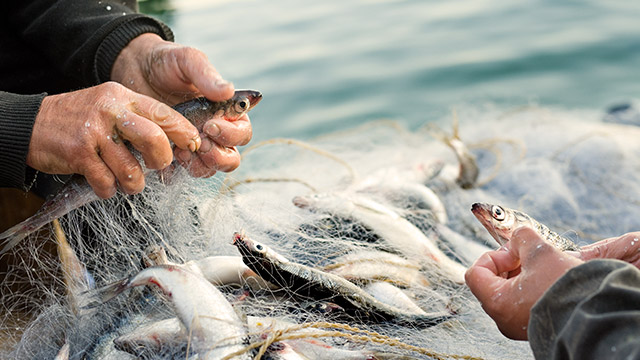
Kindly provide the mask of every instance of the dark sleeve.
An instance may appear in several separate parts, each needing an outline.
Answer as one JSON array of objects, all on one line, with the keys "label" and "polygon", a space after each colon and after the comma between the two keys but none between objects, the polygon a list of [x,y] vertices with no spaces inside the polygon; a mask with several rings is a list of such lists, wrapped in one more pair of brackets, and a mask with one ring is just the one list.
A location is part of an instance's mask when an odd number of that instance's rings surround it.
[{"label": "dark sleeve", "polygon": [[[156,33],[166,40],[173,41],[173,34],[167,26],[154,19],[135,12],[136,6],[126,6],[127,1],[79,0],[25,0],[7,2],[0,19],[3,23],[1,36],[5,37],[5,44],[18,44],[18,54],[28,54],[31,48],[37,56],[41,68],[31,69],[30,73],[41,73],[50,74],[51,83],[39,85],[33,93],[52,90],[53,92],[68,91],[91,86],[110,80],[111,68],[120,51],[134,38],[144,33]],[[33,125],[45,92],[38,95],[21,95],[0,91],[0,187],[24,188],[31,179],[25,179],[26,161]],[[20,94],[31,94],[23,89]]]},{"label": "dark sleeve", "polygon": [[640,270],[628,263],[616,260],[593,260],[572,269],[555,283],[532,308],[528,330],[529,342],[536,359],[554,360],[567,359],[640,359]]},{"label": "dark sleeve", "polygon": [[0,173],[0,186],[5,187],[23,188],[25,181],[26,160],[33,124],[45,94],[33,95],[20,95],[3,92],[0,91],[0,166],[2,170]]},{"label": "dark sleeve", "polygon": [[167,26],[154,19],[135,12],[120,1],[74,0],[33,0],[29,1],[10,1],[10,25],[27,45],[39,49],[57,71],[76,80],[78,88],[90,86],[109,80],[110,71],[114,61],[121,50],[131,40],[142,33],[156,33],[166,40],[173,40],[173,34]]}]

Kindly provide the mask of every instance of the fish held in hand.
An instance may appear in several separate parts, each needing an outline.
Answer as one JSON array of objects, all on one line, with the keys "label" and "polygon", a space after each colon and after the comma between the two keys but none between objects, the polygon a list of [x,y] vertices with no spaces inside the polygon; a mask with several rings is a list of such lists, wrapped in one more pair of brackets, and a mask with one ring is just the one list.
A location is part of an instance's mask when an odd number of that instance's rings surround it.
[{"label": "fish held in hand", "polygon": [[190,120],[196,127],[200,128],[207,121],[216,117],[220,117],[228,121],[235,121],[255,107],[262,100],[262,95],[259,91],[251,90],[237,90],[231,99],[224,101],[213,102],[203,97],[196,98],[176,105],[172,108],[180,113],[186,118]]},{"label": "fish held in hand", "polygon": [[532,228],[544,239],[562,251],[576,251],[580,249],[575,243],[551,230],[528,215],[522,212],[497,205],[482,203],[474,203],[471,208],[473,214],[501,246],[507,243],[511,238],[515,229],[524,226]]},{"label": "fish held in hand", "polygon": [[[0,254],[7,252],[30,234],[36,231],[53,220],[87,204],[100,199],[95,193],[84,177],[76,174],[72,176],[57,194],[45,202],[36,214],[0,234],[0,241],[4,240]],[[194,124],[197,128],[201,129],[205,122],[215,117],[221,117],[229,121],[235,121],[255,107],[262,100],[262,95],[259,91],[251,90],[237,90],[232,98],[226,101],[214,102],[202,97],[194,99],[175,105],[173,108]],[[145,177],[148,173],[157,171],[145,170]]]}]

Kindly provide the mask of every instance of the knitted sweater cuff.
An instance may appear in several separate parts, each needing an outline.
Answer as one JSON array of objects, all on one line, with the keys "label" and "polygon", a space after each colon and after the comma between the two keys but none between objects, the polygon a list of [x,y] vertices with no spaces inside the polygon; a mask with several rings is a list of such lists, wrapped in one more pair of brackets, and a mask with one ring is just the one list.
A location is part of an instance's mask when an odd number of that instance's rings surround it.
[{"label": "knitted sweater cuff", "polygon": [[26,160],[30,142],[34,122],[46,93],[35,95],[21,95],[3,92],[0,92],[0,166],[3,170],[0,173],[0,186],[5,187],[24,188],[25,184],[25,180]]},{"label": "knitted sweater cuff", "polygon": [[111,69],[117,57],[123,48],[132,40],[138,36],[145,33],[153,33],[158,35],[168,41],[174,41],[174,35],[168,26],[161,22],[149,17],[139,14],[134,14],[122,18],[122,23],[104,39],[97,49],[94,64],[94,76],[99,84],[110,80]]}]

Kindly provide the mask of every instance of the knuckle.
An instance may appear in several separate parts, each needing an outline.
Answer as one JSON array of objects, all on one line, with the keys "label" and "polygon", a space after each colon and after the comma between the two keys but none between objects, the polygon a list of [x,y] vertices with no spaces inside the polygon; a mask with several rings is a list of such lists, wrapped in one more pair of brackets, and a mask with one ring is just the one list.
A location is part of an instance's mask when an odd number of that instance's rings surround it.
[{"label": "knuckle", "polygon": [[149,131],[149,133],[143,138],[143,142],[144,142],[146,146],[151,148],[156,147],[163,150],[170,150],[169,142],[166,134],[160,129],[156,127]]},{"label": "knuckle", "polygon": [[190,58],[197,58],[205,60],[207,60],[207,56],[201,51],[193,47],[187,46],[183,48],[183,50],[185,57]]},{"label": "knuckle", "polygon": [[635,232],[630,232],[624,235],[625,238],[630,239],[635,242],[637,242],[640,237],[640,232],[638,231],[633,231]]},{"label": "knuckle", "polygon": [[161,124],[167,121],[172,119],[172,112],[171,108],[167,105],[161,102],[155,102],[152,106],[150,112],[151,120],[157,123]]}]

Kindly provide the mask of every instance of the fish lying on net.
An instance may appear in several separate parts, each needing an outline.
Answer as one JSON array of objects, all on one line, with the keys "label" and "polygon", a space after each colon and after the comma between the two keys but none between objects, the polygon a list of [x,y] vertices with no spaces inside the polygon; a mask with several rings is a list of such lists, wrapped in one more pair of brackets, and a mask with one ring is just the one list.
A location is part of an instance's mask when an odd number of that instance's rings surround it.
[{"label": "fish lying on net", "polygon": [[[4,240],[3,247],[0,251],[0,255],[9,250],[31,233],[39,229],[51,221],[64,215],[73,210],[99,199],[84,177],[79,175],[74,175],[56,195],[45,202],[39,211],[31,217],[0,234],[0,241]],[[201,128],[206,121],[215,117],[222,117],[230,122],[236,120],[256,106],[262,98],[262,94],[254,90],[238,90],[231,99],[225,101],[213,102],[203,97],[193,99],[176,105],[172,107],[193,123],[196,127]],[[152,171],[145,169],[145,175]]]},{"label": "fish lying on net", "polygon": [[[200,276],[179,266],[171,265],[157,265],[143,270],[131,277],[105,287],[98,289],[101,302],[108,301],[128,289],[143,285],[156,285],[171,302],[176,313],[190,338],[193,349],[198,355],[200,359],[219,359],[243,349],[247,336],[246,326],[223,295],[217,288]],[[242,359],[247,358],[247,354],[233,358]]]},{"label": "fish lying on net", "polygon": [[243,234],[235,233],[234,238],[234,243],[242,255],[245,262],[250,268],[264,279],[272,283],[288,289],[303,299],[329,299],[344,309],[358,319],[388,320],[421,326],[432,326],[452,318],[451,312],[445,311],[434,313],[412,312],[383,303],[379,301],[362,289],[342,277],[300,264],[292,262],[268,247],[247,237]]},{"label": "fish lying on net", "polygon": [[579,250],[578,246],[570,240],[554,232],[528,215],[522,212],[497,205],[493,205],[484,203],[473,203],[471,210],[476,217],[500,245],[503,245],[510,240],[515,230],[522,226],[527,226],[533,229],[545,240],[549,242],[562,251],[573,250],[571,251]]},{"label": "fish lying on net", "polygon": [[293,199],[293,203],[301,208],[328,213],[335,217],[352,218],[364,225],[368,233],[374,233],[384,240],[388,245],[408,258],[423,263],[429,263],[436,266],[434,268],[443,273],[452,281],[458,283],[463,283],[466,267],[460,263],[447,257],[437,246],[432,239],[428,238],[422,231],[391,209],[363,195],[339,193],[324,193],[304,196],[298,196]]}]

